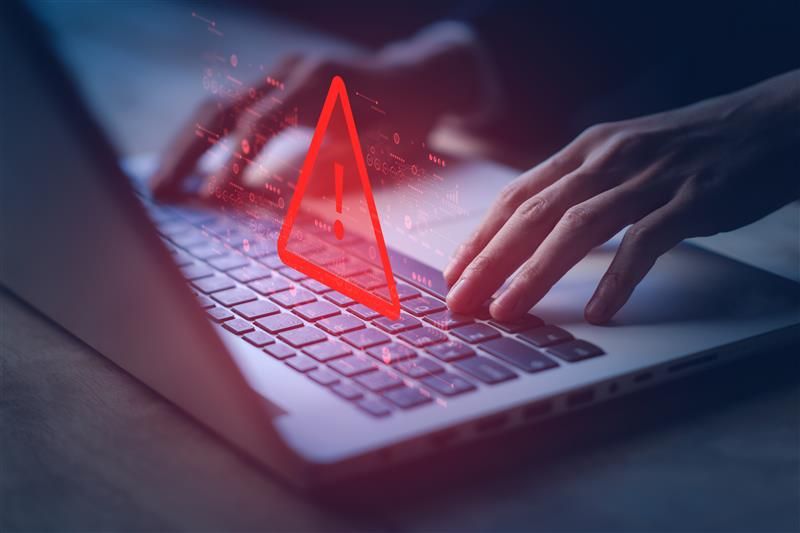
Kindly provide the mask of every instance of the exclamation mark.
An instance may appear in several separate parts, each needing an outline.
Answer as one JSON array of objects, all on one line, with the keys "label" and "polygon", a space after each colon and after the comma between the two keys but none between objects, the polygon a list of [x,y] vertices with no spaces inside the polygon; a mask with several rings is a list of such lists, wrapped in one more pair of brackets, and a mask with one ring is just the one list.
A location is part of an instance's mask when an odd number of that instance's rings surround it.
[{"label": "exclamation mark", "polygon": [[[343,172],[344,170],[342,165],[338,163],[334,163],[335,192],[336,196],[336,213],[342,214],[343,177]],[[337,239],[339,240],[343,239],[344,233],[344,229],[342,221],[338,219],[334,222],[334,233]]]}]

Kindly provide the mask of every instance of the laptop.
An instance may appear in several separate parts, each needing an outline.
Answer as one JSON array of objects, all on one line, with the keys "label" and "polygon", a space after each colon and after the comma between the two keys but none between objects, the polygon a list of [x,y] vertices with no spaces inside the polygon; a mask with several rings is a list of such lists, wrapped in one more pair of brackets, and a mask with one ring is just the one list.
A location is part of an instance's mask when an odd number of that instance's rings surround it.
[{"label": "laptop", "polygon": [[[494,323],[487,315],[452,317],[447,314],[441,270],[452,245],[479,220],[486,199],[516,171],[489,161],[466,162],[449,167],[447,179],[456,182],[469,207],[458,217],[430,221],[425,230],[438,237],[439,246],[420,246],[418,236],[384,215],[385,234],[401,307],[401,319],[390,321],[344,295],[284,265],[275,247],[283,212],[220,212],[201,205],[162,205],[153,201],[143,185],[150,165],[133,163],[124,168],[30,17],[21,11],[3,18],[4,83],[1,173],[3,178],[0,279],[3,285],[99,352],[264,465],[300,488],[319,487],[587,407],[759,351],[797,341],[800,328],[800,287],[796,283],[690,245],[681,245],[662,257],[611,326],[598,327],[583,322],[582,307],[611,258],[615,242],[605,244],[576,266],[525,319],[511,324]],[[403,202],[390,191],[377,191],[377,207]],[[367,261],[353,252],[352,261]]]}]

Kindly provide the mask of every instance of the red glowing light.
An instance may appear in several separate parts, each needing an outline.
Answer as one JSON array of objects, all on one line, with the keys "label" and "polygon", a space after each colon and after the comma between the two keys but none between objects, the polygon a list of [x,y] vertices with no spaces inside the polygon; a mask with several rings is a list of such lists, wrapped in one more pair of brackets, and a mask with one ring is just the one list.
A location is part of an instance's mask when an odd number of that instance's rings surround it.
[{"label": "red glowing light", "polygon": [[[375,310],[390,319],[398,319],[400,314],[400,303],[368,175],[344,81],[336,75],[332,81],[305,160],[284,220],[278,240],[277,249],[280,258],[287,265]],[[388,289],[389,299],[385,299],[369,291],[320,265],[313,263],[302,255],[288,249],[289,239],[329,124],[335,109],[340,109],[343,115],[347,135],[366,204],[373,231],[375,242]],[[341,214],[341,183],[344,172],[343,166],[334,162],[334,178],[337,191],[336,198],[336,211]],[[340,241],[344,236],[344,227],[338,218],[334,224],[335,235]]]}]

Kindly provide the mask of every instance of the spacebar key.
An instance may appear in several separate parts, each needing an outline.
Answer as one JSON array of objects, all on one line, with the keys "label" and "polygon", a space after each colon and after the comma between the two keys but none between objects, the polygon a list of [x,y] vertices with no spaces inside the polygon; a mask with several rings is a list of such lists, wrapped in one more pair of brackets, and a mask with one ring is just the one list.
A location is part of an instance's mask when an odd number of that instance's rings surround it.
[{"label": "spacebar key", "polygon": [[479,348],[500,359],[529,373],[537,372],[559,366],[555,362],[537,350],[529,346],[512,339],[506,337],[502,337],[480,344]]}]

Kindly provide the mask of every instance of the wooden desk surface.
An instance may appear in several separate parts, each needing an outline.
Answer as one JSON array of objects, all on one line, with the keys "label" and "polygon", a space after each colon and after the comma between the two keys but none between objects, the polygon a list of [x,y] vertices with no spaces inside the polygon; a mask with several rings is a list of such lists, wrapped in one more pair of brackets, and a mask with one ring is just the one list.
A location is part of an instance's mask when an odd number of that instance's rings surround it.
[{"label": "wooden desk surface", "polygon": [[[299,495],[121,370],[6,291],[0,289],[0,530],[265,530],[288,531],[330,530],[409,531],[527,530],[558,531],[644,530],[799,531],[800,521],[800,362],[792,352],[767,353],[713,372],[637,395],[635,402],[623,400],[384,473],[361,484],[344,487],[336,498],[312,499]],[[73,65],[82,72],[85,88],[127,154],[160,147],[172,131],[157,122],[184,116],[200,96],[197,78],[186,72],[185,62],[195,51],[164,28],[182,24],[191,7],[128,3],[119,8],[89,3],[55,7],[49,16]],[[259,43],[258,20],[237,20],[241,40]],[[145,30],[159,38],[140,39]],[[165,70],[164,55],[174,62]]]}]

